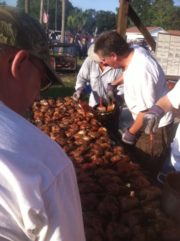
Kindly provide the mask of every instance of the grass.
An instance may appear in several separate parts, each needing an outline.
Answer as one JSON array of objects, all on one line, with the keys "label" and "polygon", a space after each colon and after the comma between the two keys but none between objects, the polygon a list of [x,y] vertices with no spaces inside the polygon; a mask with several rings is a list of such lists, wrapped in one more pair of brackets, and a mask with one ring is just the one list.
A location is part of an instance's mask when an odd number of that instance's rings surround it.
[{"label": "grass", "polygon": [[56,83],[53,85],[47,90],[41,93],[41,96],[44,98],[55,98],[60,97],[71,96],[74,92],[74,88],[76,80],[76,77],[77,73],[66,73],[62,74],[59,74],[60,79],[63,81],[64,85],[63,87],[60,83]]},{"label": "grass", "polygon": [[57,73],[60,79],[63,81],[64,85],[65,86],[60,85],[60,83],[56,83],[53,85],[47,90],[41,93],[41,97],[44,98],[54,98],[61,97],[70,96],[74,93],[75,89],[76,77],[81,66],[83,61],[78,59],[77,64],[77,71],[75,72],[65,72]]}]

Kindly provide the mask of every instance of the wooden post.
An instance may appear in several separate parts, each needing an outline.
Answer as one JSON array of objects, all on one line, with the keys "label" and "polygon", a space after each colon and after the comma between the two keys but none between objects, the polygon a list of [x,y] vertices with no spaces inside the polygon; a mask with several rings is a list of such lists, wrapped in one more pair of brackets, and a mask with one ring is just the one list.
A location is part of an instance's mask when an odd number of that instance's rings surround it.
[{"label": "wooden post", "polygon": [[155,41],[151,35],[143,24],[138,16],[131,6],[132,5],[129,5],[129,9],[128,14],[131,19],[135,24],[139,30],[143,35],[146,40],[151,47],[154,52],[156,47],[156,43]]},{"label": "wooden post", "polygon": [[138,16],[129,3],[129,0],[119,0],[119,6],[118,17],[117,28],[117,32],[122,35],[121,36],[125,37],[127,25],[127,21],[128,15],[134,23],[142,34],[148,43],[151,47],[154,52],[156,47],[156,43],[155,41],[146,28],[143,24]]},{"label": "wooden post", "polygon": [[117,28],[117,32],[123,37],[125,37],[127,25],[128,12],[129,4],[129,0],[119,0],[119,6],[118,17]]},{"label": "wooden post", "polygon": [[29,14],[30,6],[30,1],[29,0],[25,0],[24,5],[25,3],[24,8],[25,6],[24,10],[25,8],[25,13]]}]

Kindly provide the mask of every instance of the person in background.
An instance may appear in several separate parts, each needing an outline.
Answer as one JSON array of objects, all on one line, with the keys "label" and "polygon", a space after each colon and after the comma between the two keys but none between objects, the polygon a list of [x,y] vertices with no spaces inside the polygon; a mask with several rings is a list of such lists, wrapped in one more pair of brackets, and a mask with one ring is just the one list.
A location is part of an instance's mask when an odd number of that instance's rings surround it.
[{"label": "person in background", "polygon": [[95,108],[101,104],[105,105],[106,106],[113,104],[111,103],[116,103],[118,104],[117,108],[116,123],[112,124],[112,126],[116,126],[115,129],[118,130],[118,124],[120,107],[122,103],[123,100],[122,100],[121,96],[116,95],[116,88],[110,84],[121,75],[121,70],[120,68],[114,69],[113,68],[102,63],[99,58],[94,52],[94,44],[93,44],[89,47],[88,52],[88,56],[83,63],[78,73],[76,82],[75,89],[76,90],[73,95],[74,100],[78,101],[86,91],[88,86],[90,87],[89,106],[93,108]]},{"label": "person in background", "polygon": [[[165,114],[166,113],[174,108],[178,110],[178,114],[179,113],[180,107],[180,96],[179,98],[180,92],[180,79],[176,84],[174,88],[164,96],[159,99],[156,103],[156,104],[151,107],[148,112],[146,112],[144,116],[144,120],[145,132],[148,134],[157,132],[159,123],[161,119]],[[178,125],[175,136],[172,143],[171,144],[171,160],[167,160],[167,164],[163,166],[162,173],[166,174],[170,171],[180,171],[180,124],[178,124]]]},{"label": "person in background", "polygon": [[134,120],[133,124],[126,129],[122,135],[122,141],[130,146],[128,147],[132,160],[140,162],[149,172],[152,176],[156,176],[168,152],[171,140],[171,132],[173,117],[171,112],[167,112],[160,121],[158,132],[153,135],[151,139],[149,135],[145,134],[142,128],[142,114],[149,110],[161,96],[165,95],[168,91],[163,71],[161,67],[155,59],[144,48],[140,47],[132,48],[126,42],[116,31],[110,31],[101,34],[95,41],[95,52],[104,64],[108,65],[114,68],[123,68],[123,74],[122,78],[124,82],[124,97],[126,104],[132,115]]},{"label": "person in background", "polygon": [[22,116],[28,108],[39,95],[40,88],[44,89],[50,85],[50,81],[57,79],[50,66],[49,57],[49,50],[45,32],[37,21],[26,14],[19,11],[15,8],[1,6],[0,11],[0,118],[0,214],[0,240],[27,241],[39,240],[44,241],[85,241],[84,229],[83,224],[81,206],[75,171],[72,163],[58,144],[53,141],[45,134],[25,119]]},{"label": "person in background", "polygon": [[116,69],[114,69],[102,63],[101,62],[99,58],[94,52],[94,44],[92,44],[88,50],[88,56],[83,63],[78,73],[75,88],[76,91],[74,92],[73,97],[76,101],[80,98],[83,93],[83,92],[86,87],[86,85],[90,85],[91,87],[91,91],[89,99],[89,106],[93,107],[97,106],[100,102],[100,98],[102,98],[104,103],[108,104],[111,98],[114,102],[115,100],[115,91],[113,94],[112,89],[114,89],[111,85],[112,81],[116,80],[121,74],[121,70],[120,68]]}]

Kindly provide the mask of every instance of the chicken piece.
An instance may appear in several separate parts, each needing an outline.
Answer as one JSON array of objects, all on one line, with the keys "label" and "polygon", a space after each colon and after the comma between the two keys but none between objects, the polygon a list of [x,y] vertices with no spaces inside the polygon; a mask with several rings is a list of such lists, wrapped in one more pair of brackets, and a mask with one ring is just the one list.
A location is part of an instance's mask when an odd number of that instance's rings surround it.
[{"label": "chicken piece", "polygon": [[89,182],[93,182],[93,181],[89,174],[85,172],[80,172],[82,173],[76,173],[78,174],[77,179],[78,179],[78,183],[84,183]]},{"label": "chicken piece", "polygon": [[120,192],[121,189],[119,184],[115,183],[109,183],[106,187],[107,194],[108,193],[112,195],[117,196]]},{"label": "chicken piece", "polygon": [[94,234],[95,236],[94,231],[92,227],[86,227],[85,225],[85,231],[86,241],[90,241],[94,240]]},{"label": "chicken piece", "polygon": [[80,183],[79,188],[81,194],[90,193],[100,193],[102,190],[102,188],[94,182],[87,182],[89,183],[85,182],[87,183]]},{"label": "chicken piece", "polygon": [[117,175],[117,171],[114,170],[109,168],[106,169],[101,167],[100,168],[95,170],[94,173],[95,176],[100,177],[104,175],[108,175],[113,176]]},{"label": "chicken piece", "polygon": [[106,107],[104,106],[98,106],[97,109],[98,112],[106,112]]},{"label": "chicken piece", "polygon": [[121,154],[125,151],[124,150],[122,146],[116,146],[113,148],[113,152],[117,154]]},{"label": "chicken piece", "polygon": [[95,210],[97,205],[98,205],[99,201],[97,197],[94,193],[90,193],[86,194],[82,194],[81,196],[82,208],[83,211],[89,211],[93,210],[91,211]]},{"label": "chicken piece", "polygon": [[140,190],[139,195],[139,199],[140,197],[141,202],[146,203],[146,202],[160,198],[160,197],[162,193],[162,190],[161,192],[160,188],[154,186],[150,186],[150,187]]},{"label": "chicken piece", "polygon": [[134,178],[132,179],[134,187],[139,190],[141,190],[143,188],[148,188],[151,184],[149,180],[142,174],[138,176],[134,179]]},{"label": "chicken piece", "polygon": [[123,213],[121,217],[121,222],[126,225],[130,228],[131,228],[131,229],[137,225],[140,225],[143,219],[143,214],[140,209],[134,209],[134,210],[127,212]]},{"label": "chicken piece", "polygon": [[153,226],[149,226],[147,227],[146,228],[146,241],[153,241],[151,240],[155,241],[159,241],[159,235],[156,231],[156,230]]},{"label": "chicken piece", "polygon": [[115,197],[113,196],[106,196],[101,202],[98,206],[97,210],[99,214],[103,217],[108,217],[106,218],[113,217],[117,217],[119,214],[119,210],[118,203]]},{"label": "chicken piece", "polygon": [[107,112],[112,112],[115,108],[115,104],[110,104],[112,105],[108,105],[107,108]]},{"label": "chicken piece", "polygon": [[168,228],[163,230],[161,234],[162,240],[165,241],[179,241],[180,239],[180,231],[179,227],[176,227],[172,228],[168,229]]},{"label": "chicken piece", "polygon": [[156,215],[155,212],[156,209],[159,208],[160,204],[160,201],[158,200],[154,200],[156,201],[152,201],[142,206],[142,208],[145,216],[146,214],[147,218],[155,218]]},{"label": "chicken piece", "polygon": [[123,158],[119,155],[116,155],[112,156],[110,160],[111,160],[111,162],[115,163],[121,161],[122,159]]},{"label": "chicken piece", "polygon": [[99,182],[101,186],[106,187],[106,185],[109,185],[107,184],[112,183],[112,177],[108,175],[102,175],[104,176],[100,176],[99,180],[98,178],[98,182]]},{"label": "chicken piece", "polygon": [[126,226],[117,222],[110,222],[107,227],[106,232],[106,236],[108,241],[115,241],[130,240],[131,233],[130,229]]},{"label": "chicken piece", "polygon": [[120,206],[122,211],[128,211],[132,209],[137,208],[140,204],[139,200],[135,197],[136,198],[132,197],[134,198],[128,197],[120,197],[119,200]]}]

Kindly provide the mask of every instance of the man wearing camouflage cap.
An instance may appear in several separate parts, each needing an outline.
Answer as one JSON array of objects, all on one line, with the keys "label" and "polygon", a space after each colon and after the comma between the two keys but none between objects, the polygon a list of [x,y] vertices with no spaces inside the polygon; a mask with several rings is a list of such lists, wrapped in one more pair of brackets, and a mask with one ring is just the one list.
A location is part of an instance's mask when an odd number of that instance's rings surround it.
[{"label": "man wearing camouflage cap", "polygon": [[39,23],[26,14],[18,12],[15,8],[5,7],[0,6],[0,11],[0,240],[27,241],[31,240],[36,241],[85,241],[80,200],[74,168],[72,163],[60,147],[48,137],[22,117],[27,108],[30,106],[38,95],[41,88],[45,88],[50,85],[50,80],[53,81],[57,78],[50,66],[48,48],[46,36]]}]

